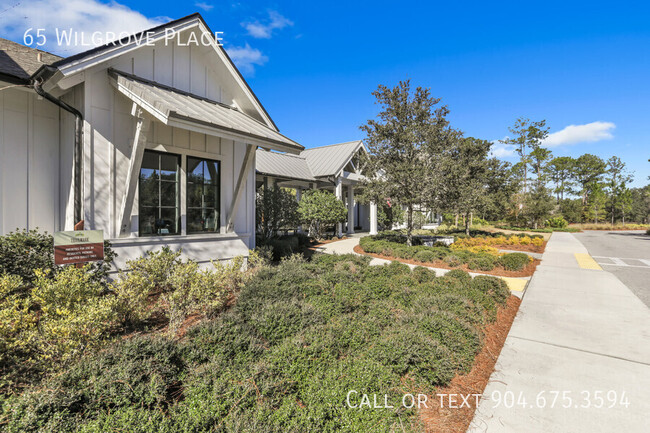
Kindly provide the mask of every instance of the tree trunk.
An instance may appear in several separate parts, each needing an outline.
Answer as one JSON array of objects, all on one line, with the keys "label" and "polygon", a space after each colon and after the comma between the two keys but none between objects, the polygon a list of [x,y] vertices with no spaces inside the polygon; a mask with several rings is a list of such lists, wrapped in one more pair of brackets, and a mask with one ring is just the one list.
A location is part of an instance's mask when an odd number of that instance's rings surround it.
[{"label": "tree trunk", "polygon": [[458,223],[459,215],[457,212],[455,215],[455,227],[458,227]]},{"label": "tree trunk", "polygon": [[470,212],[470,226],[474,225],[473,224],[473,212]]},{"label": "tree trunk", "polygon": [[407,246],[412,246],[412,241],[413,219],[413,207],[410,203],[408,206],[407,213]]},{"label": "tree trunk", "polygon": [[470,236],[470,229],[469,218],[465,218],[465,234],[468,236]]}]

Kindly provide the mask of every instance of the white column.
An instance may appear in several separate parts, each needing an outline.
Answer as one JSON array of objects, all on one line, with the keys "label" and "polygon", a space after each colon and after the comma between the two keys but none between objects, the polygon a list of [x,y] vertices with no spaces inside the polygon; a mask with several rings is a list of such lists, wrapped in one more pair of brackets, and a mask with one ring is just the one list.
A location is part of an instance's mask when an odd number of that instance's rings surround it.
[{"label": "white column", "polygon": [[354,227],[354,211],[355,207],[354,198],[354,190],[351,184],[348,188],[348,221],[347,234],[355,234]]},{"label": "white column", "polygon": [[[296,189],[296,201],[299,202],[300,202],[302,193],[302,189],[299,187],[297,188]],[[297,230],[298,233],[303,233],[303,229],[302,225],[298,225]]]},{"label": "white column", "polygon": [[377,206],[376,202],[372,201],[370,203],[370,235],[376,235],[378,230],[377,229]]},{"label": "white column", "polygon": [[[340,177],[339,176],[336,180],[336,184],[335,193],[337,199],[342,200],[342,181]],[[336,228],[337,233],[335,234],[339,237],[342,237],[342,223],[338,222]]]}]

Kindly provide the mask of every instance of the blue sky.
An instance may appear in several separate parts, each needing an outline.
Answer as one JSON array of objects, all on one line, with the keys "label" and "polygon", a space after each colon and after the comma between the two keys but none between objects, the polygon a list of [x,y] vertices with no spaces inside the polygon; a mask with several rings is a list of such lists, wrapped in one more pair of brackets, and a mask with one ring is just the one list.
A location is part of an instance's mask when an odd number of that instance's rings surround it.
[{"label": "blue sky", "polygon": [[[545,119],[554,134],[549,144],[556,156],[590,153],[606,158],[619,155],[635,173],[635,187],[647,184],[650,173],[650,59],[650,7],[642,2],[449,2],[354,2],[338,3],[249,1],[245,2],[179,2],[122,0],[110,3],[97,0],[34,0],[22,3],[11,0],[0,0],[0,35],[20,42],[27,23],[54,27],[63,20],[97,26],[103,31],[118,27],[136,28],[199,11],[214,31],[224,31],[224,45],[233,54],[244,75],[283,133],[308,147],[365,138],[359,127],[378,111],[371,93],[380,84],[392,86],[409,77],[415,85],[430,87],[433,95],[449,106],[452,125],[469,135],[490,140],[503,139],[518,116],[538,120]],[[496,155],[512,161],[507,148],[495,146]],[[72,11],[83,9],[87,16],[73,16]]]}]

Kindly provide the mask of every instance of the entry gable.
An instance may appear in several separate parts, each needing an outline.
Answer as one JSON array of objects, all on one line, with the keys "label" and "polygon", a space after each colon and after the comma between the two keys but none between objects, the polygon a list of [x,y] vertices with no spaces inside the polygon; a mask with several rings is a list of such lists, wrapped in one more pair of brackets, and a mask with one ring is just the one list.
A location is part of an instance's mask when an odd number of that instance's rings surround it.
[{"label": "entry gable", "polygon": [[215,35],[199,13],[191,15],[139,33],[114,43],[104,45],[53,63],[50,67],[56,69],[51,75],[50,86],[66,90],[85,80],[84,75],[99,70],[113,68],[138,75],[145,78],[235,107],[276,131],[277,127],[222,46],[218,45]]}]

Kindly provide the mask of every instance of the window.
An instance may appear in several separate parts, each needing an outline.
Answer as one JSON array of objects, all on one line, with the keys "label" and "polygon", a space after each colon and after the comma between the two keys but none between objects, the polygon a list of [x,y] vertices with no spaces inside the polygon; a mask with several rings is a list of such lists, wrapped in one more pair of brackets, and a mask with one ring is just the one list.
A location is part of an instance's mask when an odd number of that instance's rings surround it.
[{"label": "window", "polygon": [[220,227],[220,163],[216,161],[187,156],[187,233],[219,232]]},{"label": "window", "polygon": [[180,156],[172,154],[145,150],[143,157],[139,180],[139,235],[171,235],[180,233],[179,178]]}]

